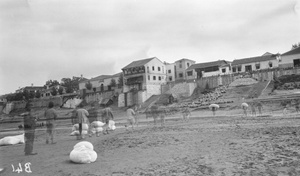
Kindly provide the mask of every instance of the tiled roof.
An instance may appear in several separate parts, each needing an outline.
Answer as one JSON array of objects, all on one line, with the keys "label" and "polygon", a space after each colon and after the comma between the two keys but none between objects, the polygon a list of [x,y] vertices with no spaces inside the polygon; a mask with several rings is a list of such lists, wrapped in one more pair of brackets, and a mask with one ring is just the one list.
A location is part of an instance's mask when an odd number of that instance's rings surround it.
[{"label": "tiled roof", "polygon": [[218,67],[225,65],[229,63],[228,61],[223,60],[220,60],[212,62],[200,63],[191,65],[188,69],[187,67],[187,70],[192,70],[198,68],[198,69],[210,67],[215,66],[220,66]]},{"label": "tiled roof", "polygon": [[184,58],[176,61],[175,62],[175,63],[181,61],[188,60],[189,61],[196,62],[193,60]]},{"label": "tiled roof", "polygon": [[101,75],[94,78],[92,78],[88,81],[91,81],[102,80],[111,76],[112,75]]},{"label": "tiled roof", "polygon": [[232,65],[237,65],[249,63],[261,62],[263,61],[276,60],[276,56],[278,55],[274,54],[271,54],[273,55],[266,55],[254,57],[239,59],[237,59],[233,60]]},{"label": "tiled roof", "polygon": [[298,47],[296,48],[291,50],[287,52],[282,54],[282,56],[290,55],[299,54],[300,54],[300,47]]},{"label": "tiled roof", "polygon": [[124,69],[136,67],[143,66],[150,61],[155,58],[157,57],[152,57],[154,58],[150,58],[136,61],[131,62],[131,63],[123,68],[121,69]]},{"label": "tiled roof", "polygon": [[41,90],[45,88],[42,86],[27,86],[23,88],[25,89],[24,90],[26,89],[29,90],[27,89],[32,90]]}]

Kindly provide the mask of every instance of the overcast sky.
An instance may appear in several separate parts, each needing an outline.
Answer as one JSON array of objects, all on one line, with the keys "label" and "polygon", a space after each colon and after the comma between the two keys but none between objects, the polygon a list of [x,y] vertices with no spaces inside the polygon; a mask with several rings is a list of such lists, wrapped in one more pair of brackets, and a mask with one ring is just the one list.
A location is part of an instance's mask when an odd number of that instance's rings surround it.
[{"label": "overcast sky", "polygon": [[0,0],[0,94],[13,92],[20,87],[33,85],[42,87],[48,79],[59,81],[63,78],[82,75],[89,79],[104,74],[115,74],[132,61],[153,57],[172,63],[179,59],[186,58],[194,60],[198,63],[223,59],[231,61],[237,59],[262,55],[266,52],[277,53],[283,53],[291,49],[292,44],[300,42],[300,2],[296,0],[148,0]]}]

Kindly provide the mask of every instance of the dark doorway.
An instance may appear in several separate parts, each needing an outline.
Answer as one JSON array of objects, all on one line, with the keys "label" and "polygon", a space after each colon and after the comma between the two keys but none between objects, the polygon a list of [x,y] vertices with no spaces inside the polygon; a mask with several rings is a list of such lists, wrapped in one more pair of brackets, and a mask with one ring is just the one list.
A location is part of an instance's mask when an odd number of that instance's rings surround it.
[{"label": "dark doorway", "polygon": [[251,72],[252,70],[252,65],[246,65],[245,68],[246,73],[247,72]]},{"label": "dark doorway", "polygon": [[300,67],[300,59],[295,59],[293,60],[294,64],[294,67]]}]

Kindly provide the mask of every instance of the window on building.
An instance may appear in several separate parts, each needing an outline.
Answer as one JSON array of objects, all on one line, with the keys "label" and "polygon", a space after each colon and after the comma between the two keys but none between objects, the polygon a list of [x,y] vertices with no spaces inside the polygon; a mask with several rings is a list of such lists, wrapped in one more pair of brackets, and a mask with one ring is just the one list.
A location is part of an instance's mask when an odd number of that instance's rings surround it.
[{"label": "window on building", "polygon": [[169,76],[169,81],[172,81],[172,76]]},{"label": "window on building", "polygon": [[182,68],[182,64],[181,65],[180,63],[179,68]]},{"label": "window on building", "polygon": [[222,71],[222,73],[225,73],[226,72],[226,68],[223,68]]},{"label": "window on building", "polygon": [[156,76],[153,76],[153,80],[156,80]]},{"label": "window on building", "polygon": [[192,71],[188,71],[187,74],[187,76],[192,76],[193,71],[192,73]]},{"label": "window on building", "polygon": [[147,66],[147,73],[149,73],[149,66]]},{"label": "window on building", "polygon": [[190,65],[190,63],[187,63],[187,67],[191,66]]},{"label": "window on building", "polygon": [[236,70],[236,67],[232,67],[232,70],[235,74]]},{"label": "window on building", "polygon": [[150,75],[148,75],[148,80],[150,80]]},{"label": "window on building", "polygon": [[161,70],[159,66],[158,69],[159,72]]},{"label": "window on building", "polygon": [[183,73],[179,73],[178,77],[179,75],[179,78],[181,78],[183,77]]},{"label": "window on building", "polygon": [[158,80],[161,80],[161,77],[159,75]]},{"label": "window on building", "polygon": [[260,64],[255,64],[255,68],[258,69],[260,69]]},{"label": "window on building", "polygon": [[164,66],[162,66],[162,73],[164,73]]},{"label": "window on building", "polygon": [[293,60],[294,66],[295,67],[300,67],[300,59],[295,59]]},{"label": "window on building", "polygon": [[153,72],[155,69],[155,67],[153,65],[152,68]]},{"label": "window on building", "polygon": [[240,72],[242,68],[241,66],[238,66],[237,70],[239,71],[237,72]]},{"label": "window on building", "polygon": [[169,68],[168,73],[171,73],[171,70]]},{"label": "window on building", "polygon": [[269,67],[272,68],[273,67],[273,63],[271,62],[269,62]]}]

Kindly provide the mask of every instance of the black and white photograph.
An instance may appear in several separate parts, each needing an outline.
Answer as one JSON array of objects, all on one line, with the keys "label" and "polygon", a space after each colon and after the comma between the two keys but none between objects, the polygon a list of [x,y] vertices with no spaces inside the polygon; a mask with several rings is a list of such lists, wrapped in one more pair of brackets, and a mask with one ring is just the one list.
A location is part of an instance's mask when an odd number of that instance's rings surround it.
[{"label": "black and white photograph", "polygon": [[300,0],[101,0],[0,0],[0,176],[189,176],[300,176]]}]

